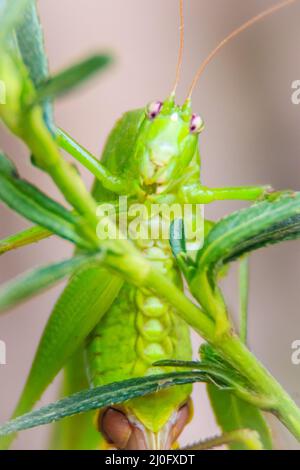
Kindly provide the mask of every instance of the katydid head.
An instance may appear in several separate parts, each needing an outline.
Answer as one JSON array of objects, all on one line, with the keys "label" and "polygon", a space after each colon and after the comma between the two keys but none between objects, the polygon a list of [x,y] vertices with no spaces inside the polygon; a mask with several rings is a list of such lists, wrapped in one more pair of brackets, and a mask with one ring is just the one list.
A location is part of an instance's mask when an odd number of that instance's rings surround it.
[{"label": "katydid head", "polygon": [[176,444],[177,440],[190,418],[190,408],[189,403],[186,403],[173,414],[165,425],[156,432],[145,427],[138,419],[123,408],[109,408],[99,415],[98,427],[106,439],[108,445],[123,450],[171,450]]},{"label": "katydid head", "polygon": [[247,21],[233,31],[217,45],[200,66],[192,82],[186,102],[183,106],[177,106],[174,99],[179,81],[182,67],[184,43],[184,23],[183,0],[179,0],[180,14],[180,43],[175,82],[170,98],[163,103],[158,101],[151,104],[147,107],[144,123],[142,127],[137,148],[137,156],[140,167],[141,183],[146,192],[167,192],[169,188],[173,187],[175,180],[179,180],[194,157],[197,149],[198,135],[203,130],[203,122],[200,117],[191,113],[191,97],[199,80],[207,66],[227,43],[259,21],[295,2],[297,0],[284,0],[280,3],[271,7]]},{"label": "katydid head", "polygon": [[176,91],[180,78],[183,59],[184,41],[184,21],[183,0],[179,0],[180,24],[180,41],[179,54],[177,64],[175,81],[171,95],[165,102],[156,101],[148,105],[145,112],[145,117],[137,145],[137,159],[139,163],[139,170],[141,177],[140,183],[144,188],[146,193],[151,192],[160,193],[173,186],[174,181],[180,180],[182,175],[186,174],[186,169],[197,153],[198,143],[198,137],[204,127],[203,119],[198,115],[192,113],[191,104],[189,98],[183,106],[178,106],[175,102]]},{"label": "katydid head", "polygon": [[203,121],[201,117],[192,113],[190,103],[188,102],[182,106],[176,105],[173,96],[164,102],[157,101],[148,105],[145,111],[145,118],[139,136],[137,143],[137,157],[140,167],[141,183],[146,190],[150,188],[156,192],[161,192],[167,187],[169,183],[178,179],[186,172],[186,169],[196,154],[198,146],[198,137],[204,127]]}]

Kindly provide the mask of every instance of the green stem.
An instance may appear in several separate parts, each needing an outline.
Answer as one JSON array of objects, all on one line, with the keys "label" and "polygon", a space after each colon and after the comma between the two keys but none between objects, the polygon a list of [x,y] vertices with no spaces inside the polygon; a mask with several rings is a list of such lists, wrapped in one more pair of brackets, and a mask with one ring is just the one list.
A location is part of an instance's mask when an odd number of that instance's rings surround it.
[{"label": "green stem", "polygon": [[249,287],[249,259],[247,255],[240,261],[239,272],[239,280],[240,302],[240,337],[242,342],[246,344],[247,343],[248,327],[248,309]]},{"label": "green stem", "polygon": [[31,110],[24,120],[22,133],[22,137],[30,149],[34,157],[37,166],[42,169],[50,175],[67,200],[87,222],[87,226],[83,228],[88,239],[97,245],[96,228],[98,220],[96,214],[97,205],[90,193],[89,193],[76,169],[62,157],[52,136],[45,126],[40,108],[36,107]]},{"label": "green stem", "polygon": [[164,276],[158,273],[156,269],[152,268],[151,267],[145,280],[145,285],[170,303],[174,308],[187,323],[204,338],[213,338],[215,334],[215,325],[212,319],[207,316],[205,312],[195,305],[185,296],[183,292],[179,289]]},{"label": "green stem", "polygon": [[66,151],[71,155],[94,175],[103,185],[107,189],[118,194],[127,194],[128,190],[127,184],[126,184],[119,178],[112,175],[110,171],[104,166],[89,152],[79,144],[71,137],[67,133],[61,129],[57,129],[56,133],[57,135],[57,141],[60,147]]},{"label": "green stem", "polygon": [[193,295],[199,302],[204,310],[205,310],[206,314],[211,316],[215,320],[216,326],[215,335],[221,336],[231,328],[231,325],[228,318],[226,306],[221,292],[217,285],[212,286],[210,282],[206,272],[202,272],[197,280],[197,287],[195,288],[192,283],[190,287]]},{"label": "green stem", "polygon": [[280,385],[233,332],[229,330],[223,335],[216,334],[216,325],[213,319],[207,316],[203,310],[192,303],[173,283],[160,273],[149,263],[137,253],[119,257],[107,256],[107,262],[111,268],[126,276],[129,281],[140,287],[146,287],[168,302],[189,325],[203,338],[215,347],[221,355],[235,367],[251,384],[256,392],[255,399],[265,410],[272,412],[281,420],[295,437],[300,441],[300,410],[294,402]]},{"label": "green stem", "polygon": [[256,392],[254,396],[257,404],[262,408],[276,415],[295,437],[300,441],[300,410],[290,397],[280,385],[233,332],[229,330],[223,335],[216,334],[216,325],[213,319],[207,316],[203,310],[195,305],[171,282],[142,257],[137,254],[124,256],[122,262],[119,258],[108,257],[106,262],[115,270],[126,276],[128,280],[140,287],[146,287],[168,302],[189,325],[204,339],[214,346],[219,353],[249,381]]},{"label": "green stem", "polygon": [[215,325],[213,320],[207,316],[205,312],[199,307],[193,304],[177,286],[165,276],[152,266],[152,264],[130,245],[131,252],[127,251],[126,254],[116,256],[108,254],[104,262],[112,269],[128,281],[141,288],[148,288],[161,298],[165,299],[180,315],[187,323],[201,335],[213,339],[215,331]]}]

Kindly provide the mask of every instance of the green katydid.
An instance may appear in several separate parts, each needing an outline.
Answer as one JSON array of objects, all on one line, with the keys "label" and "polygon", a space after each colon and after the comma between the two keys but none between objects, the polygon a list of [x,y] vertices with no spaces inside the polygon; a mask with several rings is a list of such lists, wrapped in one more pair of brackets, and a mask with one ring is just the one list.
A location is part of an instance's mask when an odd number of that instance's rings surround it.
[{"label": "green katydid", "polygon": [[[78,271],[71,280],[56,305],[45,330],[23,393],[15,412],[15,417],[30,410],[47,386],[68,360],[67,389],[69,394],[76,391],[85,384],[74,379],[76,369],[80,367],[79,376],[84,375],[82,357],[84,353],[89,383],[93,387],[161,371],[152,367],[153,362],[163,359],[178,359],[187,361],[191,359],[191,348],[188,328],[171,307],[147,290],[137,288],[106,269],[93,264]],[[289,0],[267,10],[246,23],[229,35],[208,57],[201,66],[193,82],[186,101],[181,107],[175,103],[175,96],[181,69],[184,36],[183,19],[183,0],[180,0],[181,34],[180,50],[175,83],[170,96],[162,102],[156,101],[143,109],[128,112],[118,122],[109,136],[100,164],[63,131],[57,130],[57,142],[95,174],[97,180],[92,195],[96,202],[116,201],[119,195],[128,195],[131,201],[149,205],[157,203],[206,204],[216,200],[237,199],[253,201],[266,197],[269,193],[269,187],[207,188],[200,183],[200,156],[198,146],[199,136],[204,127],[201,117],[192,112],[191,97],[196,84],[206,66],[224,44],[251,25],[296,0]],[[136,398],[116,407],[102,410],[97,416],[97,426],[103,437],[102,447],[109,445],[123,449],[168,449],[175,445],[178,437],[190,418],[191,385],[182,385],[146,397]],[[182,287],[182,281],[168,242],[164,240],[141,240],[137,244],[143,255],[178,286]],[[15,240],[17,246],[25,244],[24,238],[29,241],[49,236],[49,232],[37,229],[35,233],[24,233],[22,240]],[[81,312],[81,322],[75,323],[72,332],[74,340],[70,345],[64,331],[64,324],[77,318]],[[88,414],[77,423],[84,433],[93,434],[93,422]],[[68,443],[69,447],[81,447],[82,435]],[[71,418],[65,427],[65,433],[69,433],[77,418]],[[94,436],[88,445],[93,446]],[[83,316],[86,320],[82,329]]]}]

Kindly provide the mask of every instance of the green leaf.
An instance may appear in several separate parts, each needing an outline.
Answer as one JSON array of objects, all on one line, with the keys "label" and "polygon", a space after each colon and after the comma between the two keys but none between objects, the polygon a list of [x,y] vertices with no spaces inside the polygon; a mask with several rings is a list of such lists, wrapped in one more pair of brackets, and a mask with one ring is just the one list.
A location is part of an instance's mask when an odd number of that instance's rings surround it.
[{"label": "green leaf", "polygon": [[18,176],[16,168],[13,162],[0,151],[0,174],[1,174],[8,177],[15,177],[17,178]]},{"label": "green leaf", "polygon": [[66,417],[81,413],[124,402],[130,399],[142,396],[168,388],[172,386],[202,381],[206,380],[205,376],[198,372],[182,372],[150,376],[118,382],[80,392],[32,412],[15,419],[0,427],[0,436],[4,436],[12,433],[57,421]]},{"label": "green leaf", "polygon": [[173,254],[176,259],[179,268],[183,274],[185,278],[189,281],[193,274],[195,269],[194,261],[188,256],[187,251],[185,232],[184,221],[181,219],[175,219],[170,226],[170,244]]},{"label": "green leaf", "polygon": [[216,224],[209,234],[202,249],[199,253],[198,260],[198,271],[219,269],[222,265],[234,260],[251,251],[287,240],[291,240],[300,238],[300,193],[283,193],[277,197],[261,202],[250,207],[236,212],[226,217]]},{"label": "green leaf", "polygon": [[173,254],[176,258],[181,255],[186,253],[186,243],[184,225],[184,221],[181,219],[176,219],[171,223],[170,230],[170,243]]},{"label": "green leaf", "polygon": [[[22,58],[28,70],[30,78],[36,88],[49,77],[48,62],[44,47],[44,40],[42,28],[39,19],[37,11],[36,2],[32,1],[28,5],[22,16],[22,20],[18,24],[16,28],[16,35],[19,48]],[[43,112],[45,121],[50,131],[54,134],[53,109],[52,104],[49,100],[45,100],[43,104]]]},{"label": "green leaf", "polygon": [[27,219],[74,243],[83,248],[90,248],[90,245],[76,232],[79,225],[79,218],[74,215],[62,206],[44,194],[38,189],[26,181],[19,178],[15,168],[9,159],[0,153],[0,199],[4,202],[12,209]]},{"label": "green leaf", "polygon": [[214,360],[206,358],[202,361],[191,361],[169,360],[158,361],[153,365],[160,367],[176,367],[186,369],[190,369],[200,372],[206,376],[206,381],[212,383],[222,390],[231,390],[237,393],[247,394],[251,394],[251,386],[239,373],[223,360]]},{"label": "green leaf", "polygon": [[40,84],[37,89],[37,94],[35,102],[31,104],[41,103],[46,99],[54,98],[69,92],[100,71],[107,67],[111,60],[108,55],[94,55],[68,68]]},{"label": "green leaf", "polygon": [[11,33],[21,19],[23,15],[25,10],[32,1],[33,0],[0,0],[0,42],[4,38],[10,33]]},{"label": "green leaf", "polygon": [[40,292],[47,288],[52,286],[64,278],[70,275],[91,260],[91,256],[95,256],[100,260],[101,255],[97,254],[97,255],[79,255],[69,260],[50,265],[48,266],[35,269],[3,285],[0,289],[0,312],[4,311]]},{"label": "green leaf", "polygon": [[[228,433],[236,430],[249,429],[257,432],[263,445],[264,449],[272,449],[272,439],[270,430],[260,410],[255,406],[239,398],[232,391],[221,389],[212,383],[207,385],[207,389],[210,400],[217,422],[224,433]],[[211,346],[205,344],[201,347],[200,352],[202,360],[215,365],[223,365],[224,369],[229,371],[233,368],[219,356]],[[237,442],[229,444],[230,449],[235,450],[247,450],[247,446],[241,442]]]},{"label": "green leaf", "polygon": [[32,244],[49,237],[54,234],[53,233],[39,226],[35,226],[30,228],[10,236],[4,239],[0,240],[0,255],[12,250]]}]

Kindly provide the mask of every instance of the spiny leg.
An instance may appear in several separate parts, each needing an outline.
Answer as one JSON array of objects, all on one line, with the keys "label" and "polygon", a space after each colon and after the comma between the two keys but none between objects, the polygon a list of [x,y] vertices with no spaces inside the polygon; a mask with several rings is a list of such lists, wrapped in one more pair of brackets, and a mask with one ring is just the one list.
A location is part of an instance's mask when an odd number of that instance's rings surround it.
[{"label": "spiny leg", "polygon": [[204,204],[208,204],[215,201],[228,200],[243,200],[254,201],[262,199],[268,196],[272,192],[272,188],[269,186],[248,186],[234,187],[212,188],[207,187],[197,183],[186,186],[181,189],[181,195],[185,203]]},{"label": "spiny leg", "polygon": [[98,181],[100,181],[105,188],[117,194],[126,194],[128,186],[126,181],[124,181],[120,178],[115,176],[102,164],[89,152],[64,131],[61,129],[57,129],[56,133],[57,141],[60,147],[66,151],[71,155],[94,175]]},{"label": "spiny leg", "polygon": [[208,450],[225,445],[235,444],[239,443],[244,445],[247,450],[263,450],[262,444],[258,434],[256,431],[247,429],[242,429],[234,431],[203,441],[194,444],[190,446],[184,448],[181,450]]}]

